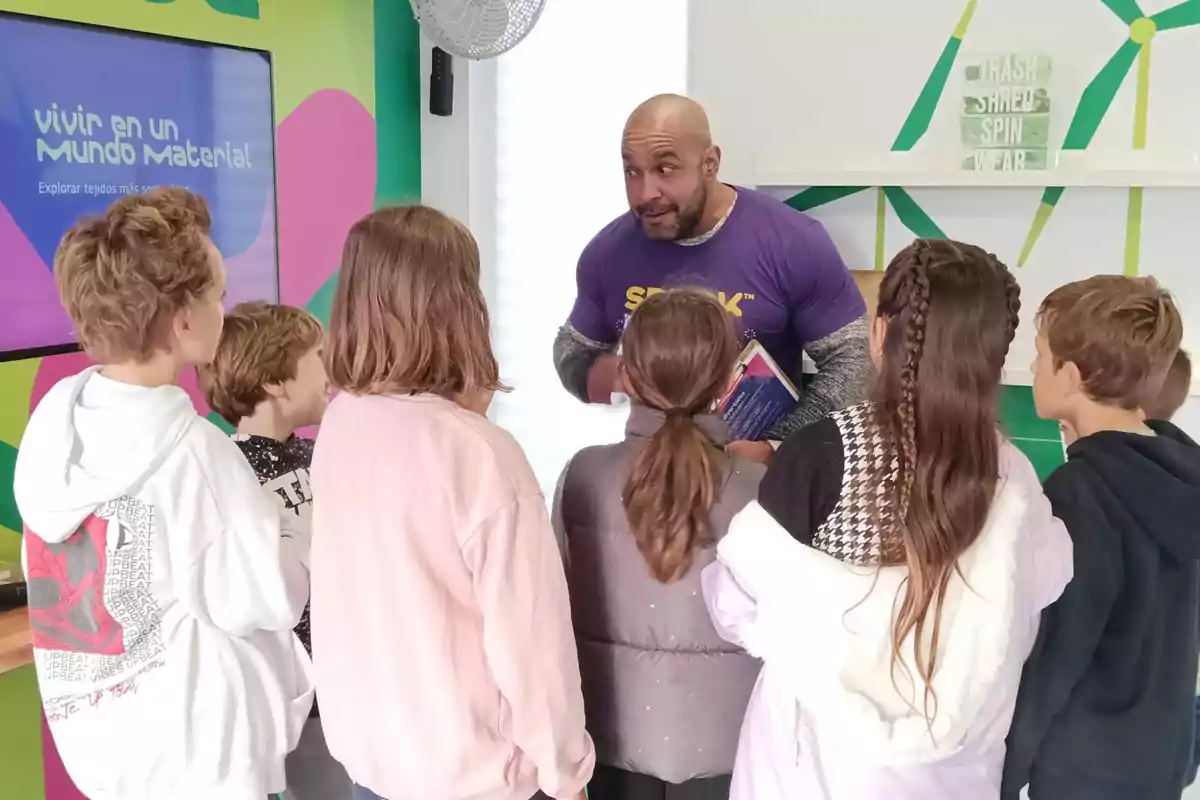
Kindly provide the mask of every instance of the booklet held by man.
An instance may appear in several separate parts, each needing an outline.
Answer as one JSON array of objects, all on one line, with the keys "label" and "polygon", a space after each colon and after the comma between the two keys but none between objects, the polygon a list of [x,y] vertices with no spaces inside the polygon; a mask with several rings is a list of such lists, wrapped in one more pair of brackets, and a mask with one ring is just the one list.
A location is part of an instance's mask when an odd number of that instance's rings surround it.
[{"label": "booklet held by man", "polygon": [[759,441],[797,405],[799,393],[794,384],[758,342],[752,340],[741,353],[735,368],[736,379],[730,391],[720,403],[720,410],[729,430],[731,441]]}]

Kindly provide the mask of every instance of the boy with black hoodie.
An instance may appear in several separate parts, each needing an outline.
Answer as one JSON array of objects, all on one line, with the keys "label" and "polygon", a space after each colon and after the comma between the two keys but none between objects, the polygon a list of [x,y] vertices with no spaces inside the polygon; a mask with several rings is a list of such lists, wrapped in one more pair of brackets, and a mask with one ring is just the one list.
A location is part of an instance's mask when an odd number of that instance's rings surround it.
[{"label": "boy with black hoodie", "polygon": [[[1180,349],[1177,354],[1170,368],[1160,391],[1142,407],[1148,420],[1171,420],[1185,402],[1190,390],[1192,375],[1191,361],[1186,351]],[[1193,746],[1190,765],[1184,785],[1190,786],[1195,781],[1200,760],[1200,696],[1195,703],[1194,719],[1196,728],[1193,739]]]},{"label": "boy with black hoodie", "polygon": [[1068,459],[1043,486],[1057,516],[1064,521],[1074,541],[1075,577],[1060,599],[1044,613],[1038,640],[1024,668],[1017,706],[1008,739],[1001,798],[1014,800],[1027,783],[1031,800],[1179,800],[1191,757],[1200,614],[1200,537],[1194,517],[1200,505],[1200,448],[1169,421],[1146,421],[1141,406],[1162,384],[1181,344],[1182,320],[1172,297],[1151,278],[1099,276],[1060,287],[1044,300],[1038,314],[1037,357],[1034,366],[1034,399],[1040,416],[1065,422],[1079,437],[1067,450]]}]

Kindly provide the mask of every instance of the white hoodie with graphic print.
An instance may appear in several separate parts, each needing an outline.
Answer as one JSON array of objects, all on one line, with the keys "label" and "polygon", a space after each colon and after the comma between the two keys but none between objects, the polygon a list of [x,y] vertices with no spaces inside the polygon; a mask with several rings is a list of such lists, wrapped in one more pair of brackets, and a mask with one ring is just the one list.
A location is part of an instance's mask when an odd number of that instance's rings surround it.
[{"label": "white hoodie with graphic print", "polygon": [[311,664],[292,631],[307,600],[308,543],[302,532],[288,530],[234,442],[198,415],[185,391],[175,386],[148,388],[114,382],[92,367],[53,386],[32,414],[18,454],[13,491],[25,525],[23,557],[29,589],[30,617],[39,686],[55,742],[70,777],[90,800],[257,800],[284,789],[283,758],[295,746],[312,702]]}]

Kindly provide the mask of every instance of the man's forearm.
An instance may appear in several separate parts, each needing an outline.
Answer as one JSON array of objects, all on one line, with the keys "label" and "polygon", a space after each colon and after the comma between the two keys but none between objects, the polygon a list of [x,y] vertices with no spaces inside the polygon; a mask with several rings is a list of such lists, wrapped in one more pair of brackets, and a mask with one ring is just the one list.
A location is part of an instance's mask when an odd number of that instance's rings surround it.
[{"label": "man's forearm", "polygon": [[869,351],[867,318],[863,316],[823,338],[807,345],[805,349],[817,367],[817,373],[803,392],[797,407],[768,434],[769,439],[781,440],[794,431],[820,419],[831,413],[859,402],[866,397],[873,371]]},{"label": "man's forearm", "polygon": [[553,344],[553,359],[557,373],[564,388],[583,402],[591,402],[588,389],[588,378],[592,367],[600,357],[613,351],[610,346],[592,340],[580,333],[568,322],[559,329]]}]

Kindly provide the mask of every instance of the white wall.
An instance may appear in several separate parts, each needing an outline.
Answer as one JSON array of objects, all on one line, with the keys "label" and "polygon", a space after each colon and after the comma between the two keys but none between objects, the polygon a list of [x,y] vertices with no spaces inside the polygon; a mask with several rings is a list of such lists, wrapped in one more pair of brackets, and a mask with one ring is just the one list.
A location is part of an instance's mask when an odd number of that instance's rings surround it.
[{"label": "white wall", "polygon": [[[893,169],[893,185],[957,171],[963,62],[975,55],[1002,52],[1046,53],[1054,58],[1052,147],[1060,143],[1084,87],[1129,36],[1129,28],[1097,0],[1010,0],[978,3],[962,42],[959,59],[926,135],[908,156],[889,154],[892,142],[961,17],[968,0],[804,0],[745,0],[737,4],[708,0],[692,0],[689,16],[689,90],[706,107],[724,152],[725,178],[751,185],[786,184],[779,196],[796,194],[803,176],[825,172],[824,184],[844,175],[844,185],[869,185],[856,171],[881,180],[880,172]],[[1192,77],[1200,68],[1200,27],[1160,31],[1151,44],[1147,149],[1139,155],[1131,149],[1138,65],[1132,67],[1087,151],[1071,161],[1089,175],[1115,176],[1134,167],[1145,181],[1192,174],[1200,187],[1200,104],[1195,103]],[[1026,265],[1015,270],[1023,288],[1024,318],[1007,369],[1011,382],[1026,382],[1033,351],[1032,315],[1041,299],[1055,286],[1099,272],[1123,271],[1129,194],[1126,188],[1073,188],[1066,191]],[[1041,198],[1041,186],[1026,188],[910,188],[910,194],[948,235],[984,246],[1014,267]],[[1192,268],[1200,243],[1200,188],[1147,188],[1142,216],[1140,274],[1153,274],[1177,296],[1186,321],[1200,318],[1200,283]],[[810,211],[826,224],[852,268],[873,267],[877,221],[874,189]],[[889,207],[885,217],[884,249],[889,256],[914,238]],[[1186,428],[1200,435],[1200,405],[1194,397],[1179,418]],[[1174,0],[1140,0],[1142,9],[1150,15],[1175,4]],[[1184,346],[1200,352],[1200,332],[1188,330]]]},{"label": "white wall", "polygon": [[[497,350],[505,377],[517,390],[497,400],[493,416],[519,436],[546,487],[567,457],[583,444],[618,437],[624,413],[585,408],[566,395],[553,372],[549,351],[555,330],[570,310],[576,257],[590,236],[623,208],[617,140],[626,114],[640,100],[659,91],[685,91],[707,106],[723,155],[723,177],[733,182],[756,186],[764,176],[860,168],[872,159],[887,158],[890,144],[968,0],[923,0],[899,5],[888,0],[654,0],[550,0],[542,23],[514,52],[490,62],[455,61],[456,107],[453,118],[422,117],[424,199],[466,221],[480,241]],[[1007,0],[1003,3],[979,3],[962,44],[960,60],[982,52],[1048,51],[1055,56],[1055,141],[1059,141],[1084,85],[1129,32],[1096,0],[1061,0],[1051,5],[1037,0]],[[1032,353],[1031,311],[1052,287],[1083,276],[1122,269],[1128,192],[1119,188],[1068,189],[1026,266],[1019,269],[1027,310],[1009,366],[1010,380],[1023,382]],[[1159,32],[1152,47],[1148,150],[1159,165],[1180,163],[1200,151],[1200,105],[1192,102],[1187,80],[1200,66],[1200,28]],[[1013,265],[1041,196],[1038,188],[916,188],[910,193],[950,236],[980,243]],[[1177,295],[1188,321],[1200,312],[1200,283],[1189,274],[1200,243],[1200,189],[1146,189],[1140,271],[1155,275]],[[867,192],[812,211],[827,225],[852,267],[873,264],[876,223],[874,194]],[[1129,153],[1135,66],[1094,139],[1092,166],[1118,162]],[[918,169],[951,152],[957,133],[953,100],[960,87],[953,76],[927,136],[900,165]],[[884,250],[891,254],[913,238],[890,209],[885,216]],[[1178,418],[1186,429],[1200,435],[1200,402],[1193,398]],[[1141,0],[1146,13],[1155,13],[1173,0]],[[423,83],[428,83],[429,47],[423,47]],[[1187,346],[1200,351],[1200,341],[1188,332]]]},{"label": "white wall", "polygon": [[627,209],[619,152],[620,134],[627,116],[639,102],[657,93],[686,91],[686,0],[551,0],[538,27],[525,43],[497,63],[497,250],[494,313],[498,358],[515,391],[496,400],[493,417],[521,441],[547,493],[567,460],[583,446],[620,439],[628,409],[588,408],[565,392],[553,368],[550,348],[559,326],[567,319],[575,294],[575,266],[581,250],[602,227]]},{"label": "white wall", "polygon": [[[472,64],[456,59],[456,106],[454,116],[444,119],[423,115],[423,188],[425,201],[465,220],[480,241],[496,351],[504,379],[515,391],[495,398],[491,416],[521,441],[548,496],[565,462],[582,446],[619,439],[628,410],[587,407],[564,391],[552,366],[551,347],[558,328],[567,318],[575,293],[575,266],[580,252],[593,235],[625,209],[618,139],[626,117],[639,102],[659,92],[686,92],[687,0],[550,0],[538,27],[516,50],[494,61]],[[429,74],[429,53],[426,45],[423,72]]]},{"label": "white wall", "polygon": [[432,43],[422,34],[421,41],[422,104],[421,128],[422,146],[422,201],[464,222],[474,233],[480,245],[483,264],[485,289],[490,289],[496,277],[491,272],[495,264],[495,150],[496,86],[497,60],[474,62],[463,59],[453,59],[454,85],[453,114],[447,118],[429,114],[429,78],[432,62]]}]

